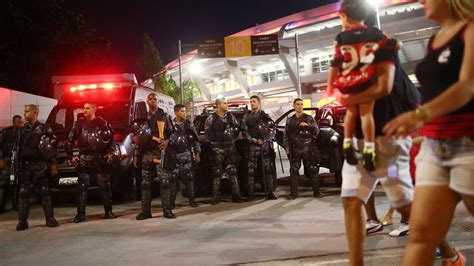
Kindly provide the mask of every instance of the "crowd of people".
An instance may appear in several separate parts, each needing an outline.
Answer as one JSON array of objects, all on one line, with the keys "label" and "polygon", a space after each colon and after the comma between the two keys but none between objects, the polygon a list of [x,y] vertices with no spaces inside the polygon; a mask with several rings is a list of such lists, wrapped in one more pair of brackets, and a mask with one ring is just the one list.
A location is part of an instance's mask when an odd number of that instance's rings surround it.
[{"label": "crowd of people", "polygon": [[[440,30],[430,39],[425,57],[417,66],[416,75],[421,87],[416,88],[403,70],[398,55],[402,42],[388,36],[374,26],[374,12],[365,0],[345,0],[341,5],[340,16],[343,30],[336,38],[335,55],[332,61],[328,81],[328,93],[336,96],[341,104],[347,106],[345,121],[343,180],[341,190],[350,261],[351,265],[363,265],[364,242],[366,234],[382,230],[382,225],[391,224],[394,210],[402,214],[402,226],[389,234],[395,236],[410,235],[402,265],[432,265],[437,248],[444,265],[465,265],[464,255],[445,240],[457,205],[462,200],[470,213],[474,214],[474,52],[470,47],[474,47],[474,0],[421,0],[427,18],[440,24]],[[141,170],[141,211],[136,217],[137,221],[152,218],[151,208],[153,179],[159,178],[163,217],[171,219],[177,216],[173,213],[179,181],[185,186],[190,206],[196,207],[193,165],[200,162],[201,149],[198,134],[192,122],[186,119],[186,106],[179,104],[174,107],[175,119],[158,107],[156,93],[147,96],[148,112],[146,118],[135,120],[131,126],[134,141],[133,166]],[[249,109],[240,122],[229,112],[225,98],[215,99],[216,111],[209,115],[205,123],[205,136],[211,147],[212,181],[212,205],[221,202],[221,183],[224,173],[231,183],[231,201],[237,203],[243,202],[237,173],[236,140],[243,137],[248,146],[246,201],[255,200],[255,182],[259,161],[265,177],[262,183],[267,201],[278,199],[275,193],[273,148],[276,130],[275,122],[262,110],[259,96],[251,96]],[[18,199],[19,221],[16,230],[27,230],[31,194],[34,189],[40,192],[47,226],[54,227],[60,225],[54,218],[48,175],[57,175],[54,132],[46,125],[38,122],[38,106],[26,105],[24,114],[25,124],[20,116],[13,117],[13,125],[2,132],[0,163],[2,174],[0,181],[0,212],[4,212],[10,181],[10,168],[14,168],[19,181]],[[106,219],[113,219],[110,169],[110,165],[118,160],[110,126],[106,121],[94,115],[98,106],[92,102],[84,105],[84,117],[75,122],[67,138],[66,149],[69,164],[78,170],[76,223],[86,221],[87,192],[92,175],[97,177]],[[318,178],[320,155],[316,142],[319,132],[318,125],[313,117],[303,112],[303,100],[298,98],[293,101],[295,114],[287,119],[283,145],[290,161],[290,201],[298,197],[299,170],[303,161],[305,176],[310,179],[314,198],[321,197]],[[374,191],[380,182],[392,206],[382,221],[377,218],[374,201]],[[75,146],[80,150],[78,156],[72,151]]]}]

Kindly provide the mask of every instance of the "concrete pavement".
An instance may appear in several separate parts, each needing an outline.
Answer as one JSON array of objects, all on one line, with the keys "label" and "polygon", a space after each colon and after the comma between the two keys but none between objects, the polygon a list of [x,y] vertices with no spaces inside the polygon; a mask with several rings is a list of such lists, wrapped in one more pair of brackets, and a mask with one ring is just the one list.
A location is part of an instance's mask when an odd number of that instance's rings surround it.
[{"label": "concrete pavement", "polygon": [[[55,209],[57,219],[62,225],[58,228],[45,228],[41,206],[32,207],[30,218],[30,229],[22,232],[14,231],[17,220],[16,213],[10,212],[0,215],[0,265],[181,265],[201,265],[255,263],[265,265],[347,265],[347,251],[341,202],[338,188],[324,188],[325,198],[313,200],[309,186],[303,189],[302,197],[294,201],[288,201],[283,196],[287,194],[288,188],[280,185],[278,192],[282,197],[275,201],[258,201],[250,203],[236,204],[227,201],[213,207],[202,199],[198,208],[190,208],[182,197],[179,206],[175,212],[179,218],[173,220],[163,219],[158,198],[153,201],[153,219],[136,222],[135,217],[140,207],[139,202],[123,203],[114,206],[114,211],[119,217],[114,220],[102,220],[102,207],[96,203],[87,209],[88,221],[77,225],[71,221],[76,211],[72,204],[63,203]],[[406,238],[391,238],[387,234],[394,226],[389,226],[383,231],[367,238],[366,245],[367,252],[366,257],[369,265],[380,265],[381,260],[386,265],[398,265]],[[456,213],[456,218],[448,237],[457,246],[465,249],[471,262],[474,262],[474,221],[468,214],[464,206],[460,205]],[[388,202],[383,192],[378,191],[376,201],[378,214],[382,216],[388,207]]]}]

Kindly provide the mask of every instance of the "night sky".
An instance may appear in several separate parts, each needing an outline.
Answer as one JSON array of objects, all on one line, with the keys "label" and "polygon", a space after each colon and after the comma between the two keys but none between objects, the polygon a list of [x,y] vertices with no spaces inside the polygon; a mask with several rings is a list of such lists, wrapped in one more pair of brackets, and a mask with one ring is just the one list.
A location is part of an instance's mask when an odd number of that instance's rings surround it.
[{"label": "night sky", "polygon": [[165,64],[177,57],[177,45],[179,38],[184,43],[195,43],[199,39],[210,37],[226,36],[253,26],[267,22],[305,10],[335,2],[335,0],[201,0],[171,0],[167,1],[157,0],[136,0],[132,1],[102,0],[65,0],[66,5],[72,9],[84,15],[86,20],[91,27],[97,30],[97,34],[112,41],[112,49],[113,63],[120,72],[137,72],[137,59],[142,49],[142,35],[145,31],[150,35],[158,49]]}]

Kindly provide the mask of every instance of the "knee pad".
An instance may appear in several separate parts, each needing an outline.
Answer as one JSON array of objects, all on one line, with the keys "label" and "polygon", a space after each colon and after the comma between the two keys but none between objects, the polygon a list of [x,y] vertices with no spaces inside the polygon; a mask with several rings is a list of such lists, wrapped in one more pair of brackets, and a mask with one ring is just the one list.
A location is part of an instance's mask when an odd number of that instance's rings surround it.
[{"label": "knee pad", "polygon": [[30,189],[26,187],[22,186],[21,185],[19,192],[19,196],[21,197],[25,197],[29,195],[30,191]]},{"label": "knee pad", "polygon": [[172,186],[171,185],[170,179],[163,179],[162,177],[161,181],[160,186],[162,189],[168,189]]},{"label": "knee pad", "polygon": [[236,167],[232,166],[233,167],[229,167],[226,169],[226,173],[230,176],[228,177],[236,177],[237,175],[237,171]]},{"label": "knee pad", "polygon": [[304,172],[305,170],[305,175],[310,176],[310,175],[314,175],[318,174],[319,170],[319,166],[316,164],[311,164],[313,165],[306,166]]},{"label": "knee pad", "polygon": [[77,187],[79,191],[87,191],[88,187],[88,184],[84,183],[78,183]]},{"label": "knee pad", "polygon": [[142,180],[141,187],[143,190],[147,190],[151,189],[151,182],[150,182],[147,180]]},{"label": "knee pad", "polygon": [[214,179],[215,178],[219,178],[221,177],[223,172],[221,168],[218,168],[216,167],[212,169]]},{"label": "knee pad", "polygon": [[48,195],[50,194],[50,190],[48,186],[41,186],[40,190],[42,195]]}]

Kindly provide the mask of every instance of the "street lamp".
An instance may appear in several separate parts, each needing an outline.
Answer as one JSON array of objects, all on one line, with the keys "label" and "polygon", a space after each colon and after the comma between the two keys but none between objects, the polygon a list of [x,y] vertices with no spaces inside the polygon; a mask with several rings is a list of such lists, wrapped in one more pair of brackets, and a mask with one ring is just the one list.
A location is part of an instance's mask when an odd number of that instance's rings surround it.
[{"label": "street lamp", "polygon": [[380,18],[379,9],[379,5],[381,1],[382,0],[368,0],[368,3],[375,8],[376,12],[376,20],[377,26],[380,30],[381,28]]},{"label": "street lamp", "polygon": [[192,76],[197,76],[202,73],[202,65],[198,62],[195,60],[190,64],[189,69],[189,71]]}]

